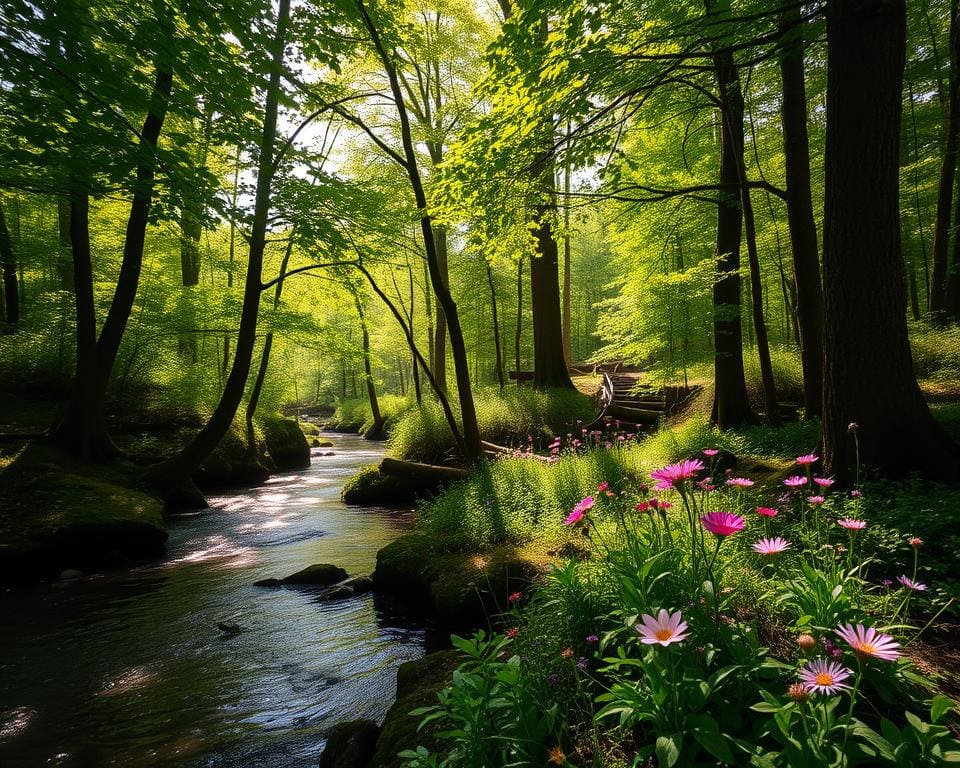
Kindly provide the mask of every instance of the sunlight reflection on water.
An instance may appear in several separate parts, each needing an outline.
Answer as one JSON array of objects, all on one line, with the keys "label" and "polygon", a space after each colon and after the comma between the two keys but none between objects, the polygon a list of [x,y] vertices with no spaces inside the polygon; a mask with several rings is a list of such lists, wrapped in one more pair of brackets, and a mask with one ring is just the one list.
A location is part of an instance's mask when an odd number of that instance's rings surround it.
[{"label": "sunlight reflection on water", "polygon": [[[380,458],[379,448],[354,437],[334,436],[337,456],[316,456],[309,471],[273,477],[265,486],[210,499],[212,510],[172,520],[166,561],[122,572],[0,593],[0,612],[8,629],[0,633],[0,764],[5,768],[112,766],[155,766],[159,768],[298,768],[316,765],[326,733],[339,719],[381,718],[393,699],[396,666],[423,653],[424,628],[396,618],[371,595],[332,603],[321,602],[308,590],[255,588],[254,580],[285,576],[312,563],[332,562],[356,576],[372,572],[377,550],[401,534],[411,521],[408,513],[348,508],[339,501],[339,487],[357,468]],[[218,625],[237,628],[226,633]]]}]

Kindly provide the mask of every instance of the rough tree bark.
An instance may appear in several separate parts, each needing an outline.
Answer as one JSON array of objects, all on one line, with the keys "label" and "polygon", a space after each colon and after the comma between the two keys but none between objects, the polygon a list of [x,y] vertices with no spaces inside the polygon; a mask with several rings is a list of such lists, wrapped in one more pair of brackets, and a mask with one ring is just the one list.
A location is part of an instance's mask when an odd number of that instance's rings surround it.
[{"label": "rough tree bark", "polygon": [[790,38],[785,41],[780,58],[782,89],[782,104],[781,108],[787,197],[786,203],[793,257],[794,287],[796,299],[795,314],[799,335],[804,384],[804,410],[806,418],[819,418],[822,406],[823,352],[823,297],[818,250],[818,241],[811,192],[804,64],[804,47],[800,31],[796,28],[800,15],[799,7],[785,11],[781,19],[781,28]]},{"label": "rough tree bark", "polygon": [[70,213],[71,207],[69,195],[60,195],[57,199],[58,225],[58,239],[59,249],[57,261],[57,270],[60,281],[61,289],[72,292],[74,288],[71,254],[70,225]]},{"label": "rough tree bark", "polygon": [[[755,420],[750,406],[745,380],[742,345],[740,257],[742,222],[739,189],[738,158],[743,154],[743,123],[721,119],[721,150],[720,173],[721,196],[718,212],[716,251],[718,275],[713,288],[715,367],[715,388],[711,421],[721,429],[735,428]],[[733,88],[739,89],[738,76],[732,53],[723,50],[712,57],[719,93],[726,93]],[[707,12],[712,13],[729,9],[729,3],[706,0]]]},{"label": "rough tree bark", "polygon": [[855,421],[862,464],[886,476],[901,476],[916,471],[932,478],[955,479],[960,473],[960,450],[931,416],[914,376],[906,322],[906,296],[901,245],[899,194],[899,151],[906,30],[905,0],[832,0],[827,7],[827,60],[828,64],[824,228],[825,357],[823,439],[826,470],[844,481],[850,479],[854,437],[847,424]]}]

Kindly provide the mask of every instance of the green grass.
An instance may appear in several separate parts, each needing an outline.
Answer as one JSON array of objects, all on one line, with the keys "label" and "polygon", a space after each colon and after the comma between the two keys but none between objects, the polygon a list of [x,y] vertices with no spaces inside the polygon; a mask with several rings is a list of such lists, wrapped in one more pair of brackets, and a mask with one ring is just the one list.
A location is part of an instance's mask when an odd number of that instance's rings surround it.
[{"label": "green grass", "polygon": [[[595,417],[595,406],[590,398],[575,390],[554,390],[540,391],[527,387],[509,387],[502,392],[497,389],[483,389],[474,394],[479,430],[483,439],[497,444],[511,446],[526,446],[530,437],[539,445],[547,443],[557,435],[578,431],[577,420],[587,423]],[[439,463],[454,452],[455,447],[452,435],[439,405],[430,401],[419,408],[412,408],[401,414],[391,428],[388,449],[392,456],[403,459]],[[451,404],[455,414],[459,414],[459,407],[455,402]]]}]

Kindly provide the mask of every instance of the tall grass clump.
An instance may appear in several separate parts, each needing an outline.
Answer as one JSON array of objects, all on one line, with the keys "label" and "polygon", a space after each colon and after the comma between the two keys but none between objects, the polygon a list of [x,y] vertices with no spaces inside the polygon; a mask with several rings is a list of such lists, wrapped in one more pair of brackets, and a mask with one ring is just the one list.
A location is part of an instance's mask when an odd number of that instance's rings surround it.
[{"label": "tall grass clump", "polygon": [[[587,424],[595,417],[595,406],[590,398],[576,390],[537,390],[527,387],[513,387],[501,391],[494,389],[479,390],[475,396],[478,424],[482,438],[490,442],[513,447],[526,446],[531,440],[539,446],[556,437],[580,429],[578,422]],[[403,459],[436,463],[442,461],[455,450],[455,444],[441,409],[437,402],[424,402],[422,407],[409,409],[398,418],[390,431],[388,448],[392,456]],[[458,410],[454,402],[454,412]]]}]

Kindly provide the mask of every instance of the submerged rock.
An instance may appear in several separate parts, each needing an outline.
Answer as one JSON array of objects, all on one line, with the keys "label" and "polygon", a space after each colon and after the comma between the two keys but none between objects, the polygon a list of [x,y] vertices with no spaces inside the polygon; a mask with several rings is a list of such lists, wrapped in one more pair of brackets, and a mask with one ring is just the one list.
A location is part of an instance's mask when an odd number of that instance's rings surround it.
[{"label": "submerged rock", "polygon": [[376,723],[370,720],[360,719],[338,723],[331,732],[320,759],[319,768],[368,768],[375,751],[380,729]]},{"label": "submerged rock", "polygon": [[244,631],[242,627],[234,622],[218,622],[217,626],[224,635],[229,636],[236,636]]},{"label": "submerged rock", "polygon": [[253,586],[276,587],[287,585],[322,586],[332,586],[348,580],[348,573],[338,566],[330,564],[314,564],[282,579],[270,578],[255,582]]}]

